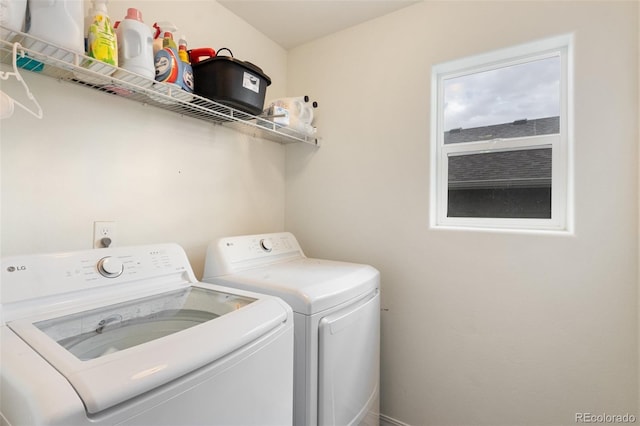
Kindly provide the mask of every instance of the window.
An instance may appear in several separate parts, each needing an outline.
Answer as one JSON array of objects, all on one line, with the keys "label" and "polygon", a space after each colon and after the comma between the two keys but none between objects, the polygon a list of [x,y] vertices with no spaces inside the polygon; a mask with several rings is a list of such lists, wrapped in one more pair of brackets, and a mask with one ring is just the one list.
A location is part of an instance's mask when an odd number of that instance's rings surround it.
[{"label": "window", "polygon": [[432,225],[525,229],[568,230],[570,226],[570,151],[569,147],[570,111],[569,101],[571,36],[562,36],[434,66],[432,80]]}]

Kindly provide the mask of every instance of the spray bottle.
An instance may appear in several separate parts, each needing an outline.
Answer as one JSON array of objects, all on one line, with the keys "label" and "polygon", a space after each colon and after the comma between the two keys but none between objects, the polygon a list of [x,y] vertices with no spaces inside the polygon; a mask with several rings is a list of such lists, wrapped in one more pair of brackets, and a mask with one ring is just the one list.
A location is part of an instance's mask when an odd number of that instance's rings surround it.
[{"label": "spray bottle", "polygon": [[154,34],[153,47],[153,52],[154,58],[158,51],[163,50],[163,37],[166,32],[175,33],[178,29],[172,22],[166,22],[153,23]]},{"label": "spray bottle", "polygon": [[107,0],[94,0],[92,9],[93,17],[88,29],[87,40],[87,55],[91,57],[114,66],[118,66],[118,57],[117,40],[115,32],[107,12]]}]

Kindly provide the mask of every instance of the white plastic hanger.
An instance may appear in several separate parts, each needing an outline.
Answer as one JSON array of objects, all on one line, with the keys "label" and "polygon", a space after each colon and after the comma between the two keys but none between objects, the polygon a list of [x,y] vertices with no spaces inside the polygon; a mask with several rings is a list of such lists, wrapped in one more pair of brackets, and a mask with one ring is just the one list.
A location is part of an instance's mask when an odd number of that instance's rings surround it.
[{"label": "white plastic hanger", "polygon": [[[24,87],[27,97],[34,103],[37,108],[37,112],[30,109],[1,91],[0,92],[2,99],[2,103],[3,119],[13,115],[14,105],[16,105],[29,113],[39,119],[43,119],[43,110],[18,71],[17,62],[17,58],[18,46],[23,47],[18,43],[14,43],[13,48],[13,72],[4,72],[0,71],[0,79],[7,80],[13,75]],[[24,51],[21,49],[21,57],[24,56]],[[4,114],[5,109],[7,113],[5,118]]]}]

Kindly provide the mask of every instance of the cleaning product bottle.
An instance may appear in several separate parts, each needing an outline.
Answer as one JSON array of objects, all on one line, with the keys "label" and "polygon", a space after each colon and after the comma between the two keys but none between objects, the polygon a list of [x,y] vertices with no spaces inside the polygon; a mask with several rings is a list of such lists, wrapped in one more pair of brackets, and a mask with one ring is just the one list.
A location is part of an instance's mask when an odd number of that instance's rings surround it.
[{"label": "cleaning product bottle", "polygon": [[118,66],[118,52],[116,35],[107,12],[107,0],[93,0],[93,20],[89,27],[87,37],[87,56],[91,57],[114,66]]},{"label": "cleaning product bottle", "polygon": [[93,22],[95,14],[95,11],[91,5],[88,10],[86,16],[85,14],[83,31],[84,37],[84,52],[86,53],[88,50],[88,38],[89,30]]},{"label": "cleaning product bottle", "polygon": [[290,128],[297,131],[311,136],[316,130],[312,124],[314,117],[314,109],[319,105],[315,101],[311,103],[308,95],[303,96],[282,98],[271,101],[267,110],[267,114],[272,116],[274,122]]},{"label": "cleaning product bottle", "polygon": [[178,29],[173,23],[164,21],[165,22],[157,22],[153,24],[154,33],[153,48],[153,52],[154,58],[158,51],[163,50],[163,39],[165,32],[175,33]]},{"label": "cleaning product bottle", "polygon": [[[83,38],[83,0],[28,0],[30,22],[28,33],[35,37],[78,53],[84,53]],[[24,47],[73,63],[74,57],[52,46],[31,38],[25,41]]]},{"label": "cleaning product bottle", "polygon": [[[132,8],[128,8],[126,17],[117,25],[116,34],[118,42],[118,60],[121,68],[151,79],[155,79],[155,71],[153,49],[153,36],[150,27],[144,24],[142,20],[142,14],[138,9]],[[116,71],[115,77],[122,78]]]},{"label": "cleaning product bottle", "polygon": [[12,30],[23,31],[24,27],[27,2],[26,0],[10,0],[12,1],[2,0],[0,3],[0,25],[4,26],[7,29],[0,29],[0,38],[7,41],[12,33]]},{"label": "cleaning product bottle", "polygon": [[194,80],[192,67],[189,60],[189,55],[187,51],[187,43],[184,34],[179,40],[178,47],[178,51],[179,57],[182,63],[182,78],[180,82],[180,86],[187,92],[192,93],[194,89]]},{"label": "cleaning product bottle", "polygon": [[177,84],[179,87],[182,77],[182,62],[179,57],[177,45],[173,39],[173,35],[169,32],[165,32],[163,39],[163,48],[157,52],[154,59],[155,71],[155,80],[158,81]]}]

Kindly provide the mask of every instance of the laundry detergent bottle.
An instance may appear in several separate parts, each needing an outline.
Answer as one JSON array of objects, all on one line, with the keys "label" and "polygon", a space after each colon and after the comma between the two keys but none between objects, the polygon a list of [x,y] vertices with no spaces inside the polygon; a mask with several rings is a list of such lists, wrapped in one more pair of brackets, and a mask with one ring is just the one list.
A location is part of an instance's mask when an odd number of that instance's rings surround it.
[{"label": "laundry detergent bottle", "polygon": [[132,8],[128,8],[126,17],[117,25],[116,32],[118,43],[118,56],[119,66],[128,71],[135,73],[153,80],[155,77],[155,71],[153,49],[153,36],[150,27],[144,24],[142,20],[142,15],[138,9]]},{"label": "laundry detergent bottle", "polygon": [[118,66],[118,55],[117,38],[109,17],[107,11],[107,0],[93,0],[93,19],[88,29],[87,40],[87,56],[94,58],[98,60],[114,66]]},{"label": "laundry detergent bottle", "polygon": [[[29,15],[30,17],[28,33],[33,36],[78,53],[84,53],[83,20],[84,5],[82,0],[28,0]],[[29,43],[25,46],[46,54],[54,54],[55,50],[53,46],[49,48],[42,47],[38,42]]]},{"label": "laundry detergent bottle", "polygon": [[12,33],[12,30],[23,31],[24,26],[27,2],[26,0],[0,0],[0,24],[8,29],[0,29],[0,36],[3,40],[7,40]]},{"label": "laundry detergent bottle", "polygon": [[163,39],[163,48],[157,52],[154,59],[155,69],[155,80],[157,81],[171,83],[175,84],[179,86],[182,78],[182,62],[179,57],[177,45],[173,39],[173,35],[169,32],[165,32]]}]

